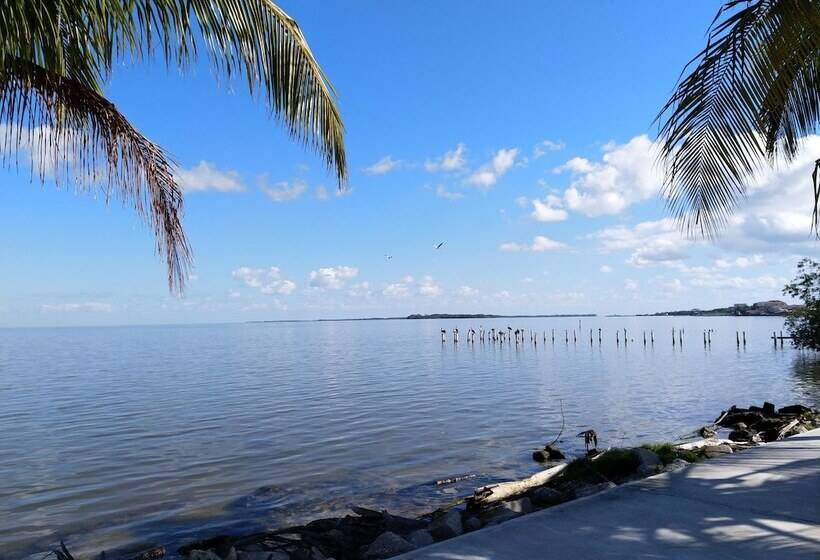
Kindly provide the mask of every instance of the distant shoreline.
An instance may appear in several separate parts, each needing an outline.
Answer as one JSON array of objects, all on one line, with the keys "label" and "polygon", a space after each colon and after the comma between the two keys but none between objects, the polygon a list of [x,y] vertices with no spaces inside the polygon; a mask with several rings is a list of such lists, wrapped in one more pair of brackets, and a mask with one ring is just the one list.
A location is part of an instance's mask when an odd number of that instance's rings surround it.
[{"label": "distant shoreline", "polygon": [[269,323],[300,323],[325,322],[368,321],[409,320],[456,319],[472,319],[537,318],[579,318],[598,317],[598,314],[565,314],[507,315],[485,314],[430,314],[426,315],[418,314],[413,314],[406,316],[384,317],[348,318],[326,319],[292,319],[270,320],[260,320],[246,321],[250,324]]}]

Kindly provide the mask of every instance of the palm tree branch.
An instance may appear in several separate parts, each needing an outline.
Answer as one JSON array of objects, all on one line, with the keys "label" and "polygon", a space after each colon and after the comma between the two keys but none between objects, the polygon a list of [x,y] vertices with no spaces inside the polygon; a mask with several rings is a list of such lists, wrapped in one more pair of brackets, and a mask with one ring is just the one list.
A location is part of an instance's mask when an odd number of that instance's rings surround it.
[{"label": "palm tree branch", "polygon": [[[754,2],[732,0],[722,7],[709,29],[707,45],[685,68],[691,72],[682,80],[655,120],[661,123],[659,138],[659,161],[666,170],[664,188],[669,208],[688,231],[697,230],[709,236],[717,233],[745,192],[745,186],[751,176],[776,155],[782,145],[785,156],[793,158],[800,138],[817,126],[816,102],[804,91],[805,84],[815,78],[814,72],[805,69],[815,67],[820,51],[817,23],[820,13],[817,0],[761,0]],[[816,99],[817,91],[815,87],[811,92]]]},{"label": "palm tree branch", "polygon": [[21,60],[14,62],[7,60],[0,70],[0,123],[4,124],[0,145],[3,149],[1,165],[16,166],[23,155],[29,159],[32,171],[42,182],[52,177],[59,186],[68,182],[81,191],[99,190],[107,201],[114,197],[131,206],[154,232],[157,252],[163,256],[167,264],[169,288],[182,291],[192,262],[190,248],[182,227],[183,196],[173,176],[173,163],[163,150],[140,134],[116,108],[112,103],[76,80],[54,74],[30,62]]}]

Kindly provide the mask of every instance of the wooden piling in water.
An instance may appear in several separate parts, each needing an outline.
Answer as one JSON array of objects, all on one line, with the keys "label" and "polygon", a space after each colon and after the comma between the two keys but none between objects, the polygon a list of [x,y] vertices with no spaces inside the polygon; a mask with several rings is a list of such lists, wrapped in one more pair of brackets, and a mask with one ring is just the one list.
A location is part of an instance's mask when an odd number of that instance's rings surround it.
[{"label": "wooden piling in water", "polygon": [[743,343],[744,349],[746,345],[746,336],[745,329],[742,333]]}]

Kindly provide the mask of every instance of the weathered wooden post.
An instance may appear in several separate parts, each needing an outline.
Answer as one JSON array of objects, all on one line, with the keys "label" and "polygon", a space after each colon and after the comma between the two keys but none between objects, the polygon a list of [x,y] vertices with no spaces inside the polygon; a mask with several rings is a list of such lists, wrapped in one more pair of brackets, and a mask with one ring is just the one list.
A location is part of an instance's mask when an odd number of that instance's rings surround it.
[{"label": "weathered wooden post", "polygon": [[777,349],[777,344],[776,331],[773,331],[772,338],[774,344],[774,348]]},{"label": "weathered wooden post", "polygon": [[682,347],[683,345],[683,337],[684,331],[682,328],[679,332],[679,342]]},{"label": "weathered wooden post", "polygon": [[654,330],[651,330],[650,333],[651,339],[650,341],[652,346],[654,346]]},{"label": "weathered wooden post", "polygon": [[743,345],[745,349],[746,343],[746,336],[745,329],[742,333],[743,337]]},{"label": "weathered wooden post", "polygon": [[783,333],[781,329],[780,334],[780,346],[782,350],[783,348],[784,342]]},{"label": "weathered wooden post", "polygon": [[598,338],[599,346],[601,345],[602,341],[602,330],[600,327],[598,330]]},{"label": "weathered wooden post", "polygon": [[619,332],[620,331],[616,330],[616,345],[619,346]]},{"label": "weathered wooden post", "polygon": [[675,338],[675,330],[676,329],[672,328],[672,345],[674,349],[676,345]]},{"label": "weathered wooden post", "polygon": [[643,332],[643,345],[646,346],[647,342],[645,329]]},{"label": "weathered wooden post", "polygon": [[555,336],[554,333],[554,329],[551,330],[552,344],[554,345]]}]

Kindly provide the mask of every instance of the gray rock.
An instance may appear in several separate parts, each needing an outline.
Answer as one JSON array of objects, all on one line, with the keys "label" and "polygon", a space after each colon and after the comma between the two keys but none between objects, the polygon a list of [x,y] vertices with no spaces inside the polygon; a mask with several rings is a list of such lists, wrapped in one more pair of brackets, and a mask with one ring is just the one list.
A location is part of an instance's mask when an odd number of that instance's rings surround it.
[{"label": "gray rock", "polygon": [[641,447],[632,449],[632,452],[640,462],[640,466],[651,467],[662,467],[662,462],[657,454],[650,450]]},{"label": "gray rock", "polygon": [[703,448],[704,453],[707,458],[713,458],[718,457],[723,454],[733,453],[732,447],[727,444],[719,444],[717,445],[708,445]]},{"label": "gray rock", "polygon": [[684,468],[690,464],[689,462],[679,458],[677,458],[663,468],[663,472],[673,472]]},{"label": "gray rock", "polygon": [[663,465],[652,466],[644,465],[643,464],[638,466],[636,473],[639,478],[643,478],[651,476],[657,474],[663,470]]},{"label": "gray rock", "polygon": [[761,441],[756,431],[746,428],[739,428],[739,427],[729,432],[728,439],[739,442],[748,442]]},{"label": "gray rock", "polygon": [[421,529],[412,532],[408,535],[407,539],[414,547],[419,548],[433,544],[435,542],[433,538],[427,530]]},{"label": "gray rock", "polygon": [[474,531],[479,529],[483,526],[481,520],[474,516],[471,516],[466,518],[463,522],[464,530],[468,532]]},{"label": "gray rock", "polygon": [[193,550],[189,553],[188,558],[190,560],[222,560],[220,556],[216,554],[213,550]]},{"label": "gray rock", "polygon": [[514,500],[506,501],[502,503],[501,507],[507,510],[515,513],[524,514],[532,512],[534,508],[531,501],[529,497],[524,497]]},{"label": "gray rock", "polygon": [[237,556],[238,560],[272,560],[273,553],[269,551],[257,550],[250,551],[246,550],[241,550],[237,552]]},{"label": "gray rock", "polygon": [[603,483],[583,486],[575,490],[575,494],[576,498],[579,498],[593,495],[606,490],[612,489],[618,486],[611,482],[605,482]]},{"label": "gray rock", "polygon": [[398,535],[389,531],[381,534],[368,546],[364,555],[365,559],[381,559],[411,551],[414,549],[414,545]]},{"label": "gray rock", "polygon": [[561,503],[567,500],[567,496],[563,493],[557,490],[547,487],[539,487],[530,494],[531,501],[536,505],[542,507],[547,507]]},{"label": "gray rock", "polygon": [[455,510],[451,510],[434,520],[429,526],[429,530],[434,539],[437,541],[445,540],[462,534],[463,530],[460,513]]}]

